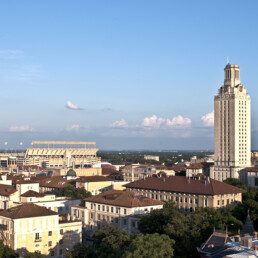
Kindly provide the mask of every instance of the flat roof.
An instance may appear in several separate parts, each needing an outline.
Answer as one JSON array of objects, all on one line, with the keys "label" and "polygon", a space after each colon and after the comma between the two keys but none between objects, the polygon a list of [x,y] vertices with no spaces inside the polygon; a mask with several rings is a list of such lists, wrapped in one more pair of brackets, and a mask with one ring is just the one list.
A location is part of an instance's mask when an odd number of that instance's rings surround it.
[{"label": "flat roof", "polygon": [[96,144],[96,142],[79,141],[78,141],[32,141],[32,144]]}]

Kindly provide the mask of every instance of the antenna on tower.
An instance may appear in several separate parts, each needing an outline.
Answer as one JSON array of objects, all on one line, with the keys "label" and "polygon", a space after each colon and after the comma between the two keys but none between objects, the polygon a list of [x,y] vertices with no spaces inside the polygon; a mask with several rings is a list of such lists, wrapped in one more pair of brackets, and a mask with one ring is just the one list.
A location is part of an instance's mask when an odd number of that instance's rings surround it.
[{"label": "antenna on tower", "polygon": [[227,56],[227,64],[229,64],[229,58]]}]

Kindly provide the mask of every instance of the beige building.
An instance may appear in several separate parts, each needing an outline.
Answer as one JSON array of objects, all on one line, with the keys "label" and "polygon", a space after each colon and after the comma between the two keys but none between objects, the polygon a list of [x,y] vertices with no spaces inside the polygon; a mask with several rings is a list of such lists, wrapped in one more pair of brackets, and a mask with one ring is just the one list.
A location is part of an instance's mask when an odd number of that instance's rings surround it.
[{"label": "beige building", "polygon": [[113,180],[109,178],[102,176],[91,176],[87,177],[80,177],[80,178],[76,180],[76,188],[83,188],[87,191],[91,193],[92,195],[96,195],[98,194],[112,189],[112,184]]},{"label": "beige building", "polygon": [[214,166],[211,171],[211,178],[222,181],[228,178],[239,178],[239,171],[251,165],[251,120],[250,97],[246,92],[246,90],[240,81],[240,68],[236,65],[227,64],[225,68],[225,76],[224,85],[219,89],[219,93],[214,99],[214,147],[215,151],[214,156]]},{"label": "beige building", "polygon": [[49,257],[64,257],[65,253],[73,247],[77,243],[81,243],[81,222],[77,221],[71,222],[59,222],[59,214],[44,207],[41,207],[31,203],[26,203],[0,212],[0,218],[1,232],[0,237],[4,244],[10,247],[22,257],[28,252],[33,252],[37,251]]},{"label": "beige building", "polygon": [[60,168],[70,168],[68,167],[78,168],[91,167],[101,162],[101,160],[96,154],[98,150],[96,147],[96,142],[58,141],[32,141],[32,147],[27,149],[25,154],[24,161],[24,165],[35,165],[43,167]]},{"label": "beige building", "polygon": [[138,223],[142,215],[146,214],[155,209],[161,209],[163,206],[163,202],[156,200],[134,193],[127,191],[111,190],[104,193],[94,196],[85,199],[85,207],[76,206],[72,207],[72,219],[82,219],[84,226],[84,230],[87,236],[90,237],[98,230],[107,225],[112,225],[116,227],[120,228],[129,233],[138,233]]},{"label": "beige building", "polygon": [[13,205],[14,203],[19,201],[19,192],[11,185],[6,185],[0,184],[0,209],[7,209],[13,207]]},{"label": "beige building", "polygon": [[175,202],[179,208],[183,211],[189,212],[193,212],[197,207],[203,207],[218,208],[222,207],[238,202],[242,202],[242,195],[245,191],[244,190],[227,184],[216,180],[207,178],[197,180],[181,176],[171,176],[169,177],[152,177],[130,183],[124,186],[128,189],[126,190],[137,192],[137,193],[156,200],[165,201],[171,200]]},{"label": "beige building", "polygon": [[144,155],[144,159],[146,160],[150,160],[159,161],[159,156],[151,155]]},{"label": "beige building", "polygon": [[169,175],[175,175],[175,171],[174,170],[163,165],[143,165],[140,164],[136,165],[129,165],[122,168],[123,177],[124,181],[133,182],[141,179],[147,177],[154,175],[159,175],[157,174],[161,173]]}]

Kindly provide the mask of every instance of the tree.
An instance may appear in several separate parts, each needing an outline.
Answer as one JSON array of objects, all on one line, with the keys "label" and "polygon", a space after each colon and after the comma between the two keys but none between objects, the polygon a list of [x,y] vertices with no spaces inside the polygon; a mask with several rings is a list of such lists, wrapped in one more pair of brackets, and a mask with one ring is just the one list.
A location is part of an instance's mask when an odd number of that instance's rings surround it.
[{"label": "tree", "polygon": [[99,257],[121,257],[126,247],[130,243],[131,239],[131,235],[127,233],[122,230],[112,226],[108,226],[104,228],[103,229],[96,232],[93,237],[94,241],[93,240],[94,246],[98,249],[98,253]]},{"label": "tree", "polygon": [[123,257],[128,258],[147,258],[151,257],[154,258],[158,258],[173,257],[173,253],[174,251],[172,246],[174,245],[175,241],[171,239],[166,235],[161,235],[157,233],[153,233],[155,234],[145,234],[147,235],[140,234],[135,237],[130,244],[128,248]]},{"label": "tree", "polygon": [[5,257],[12,258],[18,258],[18,256],[12,249],[5,245],[4,245],[2,240],[0,240],[0,258],[7,258]]},{"label": "tree", "polygon": [[85,188],[75,188],[74,186],[70,185],[71,186],[62,187],[64,188],[59,188],[57,195],[58,196],[63,196],[77,198],[82,200],[82,204],[85,198],[87,198],[91,196],[91,193],[86,191]]},{"label": "tree", "polygon": [[41,254],[42,253],[35,251],[37,252],[32,253],[28,253],[23,257],[26,258],[44,258],[45,256]]}]

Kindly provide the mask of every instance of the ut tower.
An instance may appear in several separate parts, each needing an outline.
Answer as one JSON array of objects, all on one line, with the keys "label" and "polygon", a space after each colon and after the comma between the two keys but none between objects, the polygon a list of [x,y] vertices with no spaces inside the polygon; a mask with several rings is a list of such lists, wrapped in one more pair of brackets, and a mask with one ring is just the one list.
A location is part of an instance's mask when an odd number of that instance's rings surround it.
[{"label": "ut tower", "polygon": [[210,177],[220,181],[224,180],[227,178],[239,178],[239,172],[245,168],[251,166],[251,122],[250,101],[250,97],[246,92],[246,90],[240,81],[240,69],[238,65],[227,64],[225,68],[225,76],[224,85],[221,86],[218,93],[214,98],[214,167],[211,168]]}]

